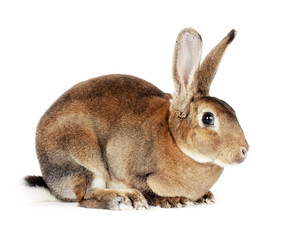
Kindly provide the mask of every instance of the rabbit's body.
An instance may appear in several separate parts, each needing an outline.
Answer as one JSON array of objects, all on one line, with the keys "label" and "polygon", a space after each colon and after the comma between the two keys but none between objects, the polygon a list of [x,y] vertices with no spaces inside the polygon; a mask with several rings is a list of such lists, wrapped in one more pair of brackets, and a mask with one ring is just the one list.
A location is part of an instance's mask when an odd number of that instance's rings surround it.
[{"label": "rabbit's body", "polygon": [[[222,100],[208,96],[209,87],[225,48],[233,40],[235,32],[231,32],[209,55],[199,69],[201,37],[192,29],[185,29],[179,35],[176,45],[174,59],[174,79],[176,90],[172,97],[144,80],[128,75],[109,75],[96,78],[77,84],[61,96],[47,111],[40,120],[37,130],[36,147],[43,178],[27,177],[27,182],[31,185],[38,184],[47,186],[53,195],[64,201],[78,201],[81,207],[116,209],[134,208],[136,209],[147,208],[147,202],[152,205],[166,207],[176,207],[196,201],[205,201],[212,197],[209,190],[219,177],[223,170],[222,166],[240,162],[245,159],[248,146],[232,108]],[[193,54],[185,55],[189,50]],[[192,60],[187,65],[183,63]]]},{"label": "rabbit's body", "polygon": [[[52,193],[60,199],[67,201],[76,201],[76,196],[73,189],[72,180],[81,176],[87,180],[87,188],[97,187],[104,188],[118,188],[136,189],[141,192],[148,193],[153,192],[147,183],[154,187],[160,195],[171,196],[185,196],[195,201],[206,193],[218,178],[223,169],[212,164],[199,164],[181,152],[174,142],[168,123],[170,105],[169,101],[170,95],[165,93],[146,81],[127,75],[109,75],[82,82],[69,90],[51,106],[42,118],[38,126],[36,143],[38,156],[41,166],[43,177]],[[176,176],[183,175],[182,179]],[[169,171],[171,165],[172,171]]]},{"label": "rabbit's body", "polygon": [[[52,192],[59,193],[59,198],[67,199],[57,186],[53,186],[55,176],[53,175],[50,183],[49,178],[52,172],[58,174],[59,182],[63,176],[85,175],[88,185],[97,184],[104,188],[119,182],[127,188],[139,187],[143,190],[147,190],[146,177],[155,171],[156,165],[152,159],[156,153],[154,151],[157,138],[161,138],[168,131],[167,124],[169,102],[167,95],[149,83],[131,76],[117,75],[110,75],[86,81],[75,86],[68,91],[57,101],[51,107],[42,118],[37,128],[37,150],[43,176]],[[77,199],[73,193],[73,200]],[[58,164],[59,169],[55,169]]]}]

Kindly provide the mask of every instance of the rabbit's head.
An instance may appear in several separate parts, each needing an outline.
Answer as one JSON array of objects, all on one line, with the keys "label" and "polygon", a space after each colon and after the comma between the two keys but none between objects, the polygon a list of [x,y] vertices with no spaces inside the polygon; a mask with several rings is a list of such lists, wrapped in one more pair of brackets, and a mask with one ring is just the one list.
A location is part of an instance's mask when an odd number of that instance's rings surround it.
[{"label": "rabbit's head", "polygon": [[246,158],[249,147],[242,130],[239,124],[234,110],[225,102],[217,98],[209,97],[209,89],[212,81],[215,75],[219,64],[225,50],[235,37],[236,33],[234,29],[209,53],[201,64],[202,41],[201,37],[194,29],[186,28],[179,33],[175,46],[173,68],[173,76],[175,87],[175,92],[171,101],[169,123],[171,132],[176,143],[183,152],[196,161],[203,163],[210,162],[222,166],[240,163]]}]

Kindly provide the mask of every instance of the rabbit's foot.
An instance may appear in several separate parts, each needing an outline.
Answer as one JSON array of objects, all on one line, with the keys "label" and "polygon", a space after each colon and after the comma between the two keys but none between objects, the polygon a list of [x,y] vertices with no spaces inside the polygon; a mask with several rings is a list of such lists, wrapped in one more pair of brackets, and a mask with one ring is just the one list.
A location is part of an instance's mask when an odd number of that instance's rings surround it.
[{"label": "rabbit's foot", "polygon": [[175,208],[186,207],[195,205],[195,202],[187,198],[183,197],[163,197],[155,195],[147,195],[145,196],[147,200],[149,205],[156,206],[164,208]]},{"label": "rabbit's foot", "polygon": [[213,204],[215,203],[215,199],[214,196],[211,191],[209,191],[199,199],[196,202],[195,200],[195,204],[199,205],[200,204]]},{"label": "rabbit's foot", "polygon": [[100,208],[114,210],[141,210],[148,209],[148,205],[146,200],[142,194],[142,193],[134,189],[126,190],[119,190],[105,189],[99,190],[93,189],[95,190],[88,191],[84,198],[79,202],[79,206],[83,207],[92,208]]}]

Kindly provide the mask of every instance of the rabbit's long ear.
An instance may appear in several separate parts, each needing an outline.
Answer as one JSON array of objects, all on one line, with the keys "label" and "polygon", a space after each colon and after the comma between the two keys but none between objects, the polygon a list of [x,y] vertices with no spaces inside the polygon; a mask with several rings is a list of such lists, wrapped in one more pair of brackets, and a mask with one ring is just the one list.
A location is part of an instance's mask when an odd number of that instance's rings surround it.
[{"label": "rabbit's long ear", "polygon": [[236,35],[236,30],[231,30],[228,35],[219,42],[219,44],[214,47],[211,51],[205,58],[201,65],[198,76],[199,75],[197,87],[198,87],[197,92],[200,95],[206,96],[209,95],[209,89],[213,79],[214,78],[218,68],[219,64],[228,45],[232,42]]},{"label": "rabbit's long ear", "polygon": [[201,37],[194,29],[190,28],[184,28],[179,34],[176,41],[173,59],[173,78],[175,86],[175,92],[173,98],[172,106],[174,110],[178,111],[184,118],[188,113],[188,106],[191,98],[194,91],[197,87],[192,85],[196,85],[199,69],[201,57],[202,49],[202,41]]}]

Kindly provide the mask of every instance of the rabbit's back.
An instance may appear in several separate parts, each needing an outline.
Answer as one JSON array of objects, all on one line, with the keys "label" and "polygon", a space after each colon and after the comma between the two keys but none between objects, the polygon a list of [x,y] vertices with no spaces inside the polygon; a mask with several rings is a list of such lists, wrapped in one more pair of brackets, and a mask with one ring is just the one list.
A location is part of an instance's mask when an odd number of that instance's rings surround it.
[{"label": "rabbit's back", "polygon": [[100,122],[101,127],[106,126],[110,130],[118,125],[124,126],[126,124],[131,124],[132,120],[136,124],[145,122],[153,113],[163,106],[169,105],[169,101],[170,95],[165,93],[147,81],[128,75],[117,75],[107,75],[85,81],[76,85],[63,94],[46,112],[40,121],[39,126],[46,127],[56,121],[64,122],[69,119],[73,118],[73,121],[84,121],[89,122],[94,126]]}]

